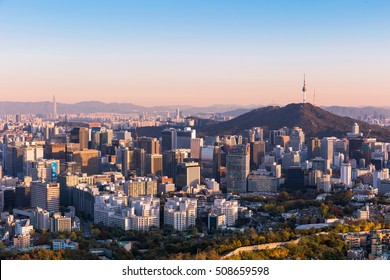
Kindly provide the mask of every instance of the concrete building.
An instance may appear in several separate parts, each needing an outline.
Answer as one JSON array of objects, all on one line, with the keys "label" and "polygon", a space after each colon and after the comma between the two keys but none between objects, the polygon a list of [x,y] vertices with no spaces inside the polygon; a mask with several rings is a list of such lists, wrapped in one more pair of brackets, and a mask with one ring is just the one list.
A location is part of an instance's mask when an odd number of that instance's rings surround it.
[{"label": "concrete building", "polygon": [[177,144],[176,148],[179,149],[190,149],[191,147],[191,140],[196,138],[196,130],[192,129],[189,127],[185,127],[184,129],[180,129],[176,130],[176,138]]},{"label": "concrete building", "polygon": [[223,214],[208,213],[208,228],[210,231],[220,229],[226,226],[225,217],[225,215]]},{"label": "concrete building", "polygon": [[214,213],[218,215],[224,215],[225,217],[225,225],[228,226],[234,226],[238,218],[238,201],[234,200],[226,201],[228,200],[222,199],[216,199],[214,200],[213,209]]},{"label": "concrete building", "polygon": [[62,216],[56,212],[51,219],[51,231],[54,232],[71,232],[72,228],[71,218],[69,217]]},{"label": "concrete building", "polygon": [[160,154],[160,144],[158,139],[149,137],[139,137],[136,141],[136,146],[137,148],[144,149],[146,154],[152,154],[150,155]]},{"label": "concrete building", "polygon": [[81,170],[83,173],[87,173],[88,175],[99,174],[100,172],[99,168],[100,166],[100,159],[99,161],[100,152],[97,150],[83,150],[81,151],[77,151],[73,152],[73,160],[81,166]]},{"label": "concrete building", "polygon": [[250,167],[250,146],[246,144],[247,145],[240,145],[234,146],[230,152],[226,157],[226,176],[227,188],[228,192],[247,192],[247,176],[249,175]]},{"label": "concrete building", "polygon": [[280,180],[279,179],[269,175],[261,174],[258,172],[251,172],[248,176],[248,192],[263,192],[276,193],[278,188],[280,184]]},{"label": "concrete building", "polygon": [[201,150],[204,144],[203,138],[193,138],[191,139],[190,140],[191,158],[196,159],[200,159],[201,155]]},{"label": "concrete building", "polygon": [[341,176],[340,178],[342,183],[345,184],[346,187],[351,187],[352,185],[352,171],[351,164],[349,163],[343,163],[341,166],[340,172]]},{"label": "concrete building", "polygon": [[69,239],[55,239],[53,240],[52,241],[52,245],[53,251],[64,250],[68,249],[73,250],[78,250],[79,246],[80,245],[76,242],[73,242]]},{"label": "concrete building", "polygon": [[140,231],[148,231],[152,227],[160,228],[160,199],[149,196],[146,197],[133,197],[129,198],[130,218],[130,229]]},{"label": "concrete building", "polygon": [[37,207],[41,208],[45,210],[57,212],[59,211],[60,203],[60,188],[58,183],[50,183],[50,184],[39,182],[32,182],[30,187],[31,191],[31,207]]},{"label": "concrete building", "polygon": [[283,158],[282,159],[282,168],[286,169],[293,166],[300,166],[301,158],[300,153],[298,152],[290,152],[292,153],[288,153],[284,154]]},{"label": "concrete building", "polygon": [[19,249],[26,248],[30,247],[30,234],[20,234],[22,235],[15,236],[13,240],[13,245],[14,243],[15,248]]},{"label": "concrete building", "polygon": [[329,174],[325,174],[321,176],[316,178],[317,184],[317,190],[319,190],[329,193],[327,192],[331,192],[331,176]]},{"label": "concrete building", "polygon": [[176,182],[175,180],[176,185],[179,189],[185,186],[189,186],[196,187],[199,183],[200,185],[200,167],[199,163],[194,162],[190,162],[186,163],[178,163],[177,167],[176,178]]},{"label": "concrete building", "polygon": [[388,179],[383,179],[385,180],[380,180],[378,186],[378,193],[383,194],[390,194],[390,180]]},{"label": "concrete building", "polygon": [[196,219],[197,215],[197,200],[192,198],[181,198],[176,197],[172,198],[169,198],[165,204],[164,209],[164,224],[172,226],[176,230],[181,231],[186,230],[190,228],[195,226]]},{"label": "concrete building", "polygon": [[156,195],[157,193],[157,180],[151,179],[153,178],[142,177],[138,177],[134,180],[130,180],[125,182],[124,189],[125,194],[130,197],[135,197],[149,195]]},{"label": "concrete building", "polygon": [[290,137],[289,147],[291,147],[293,151],[301,151],[303,147],[303,143],[305,142],[305,135],[302,129],[298,127],[294,127],[291,132]]}]

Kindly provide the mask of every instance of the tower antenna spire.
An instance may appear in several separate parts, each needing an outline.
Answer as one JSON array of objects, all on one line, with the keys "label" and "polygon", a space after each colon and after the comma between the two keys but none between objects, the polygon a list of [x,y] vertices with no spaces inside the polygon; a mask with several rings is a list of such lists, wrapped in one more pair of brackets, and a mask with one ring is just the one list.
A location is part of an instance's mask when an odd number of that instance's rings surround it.
[{"label": "tower antenna spire", "polygon": [[302,91],[303,95],[303,103],[306,103],[306,96],[307,98],[306,89],[305,74],[304,72],[304,78]]},{"label": "tower antenna spire", "polygon": [[314,89],[313,101],[313,105],[316,106],[316,92]]}]

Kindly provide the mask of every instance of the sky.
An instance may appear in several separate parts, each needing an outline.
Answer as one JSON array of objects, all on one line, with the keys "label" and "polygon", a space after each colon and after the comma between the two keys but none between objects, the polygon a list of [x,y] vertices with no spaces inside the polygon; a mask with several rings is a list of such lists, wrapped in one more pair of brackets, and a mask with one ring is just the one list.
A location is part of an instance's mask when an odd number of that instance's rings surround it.
[{"label": "sky", "polygon": [[369,105],[390,106],[390,1],[332,0],[305,1],[257,0],[232,1],[228,0],[133,0],[89,1],[69,0],[63,1],[41,0],[0,0],[0,101],[50,101],[55,94],[57,102],[70,103],[91,100],[107,102],[129,102],[145,106],[168,105],[185,105],[207,106],[213,104],[283,104],[302,102],[302,86],[305,73],[309,103],[313,103],[314,90],[316,105],[337,105],[356,106]]}]

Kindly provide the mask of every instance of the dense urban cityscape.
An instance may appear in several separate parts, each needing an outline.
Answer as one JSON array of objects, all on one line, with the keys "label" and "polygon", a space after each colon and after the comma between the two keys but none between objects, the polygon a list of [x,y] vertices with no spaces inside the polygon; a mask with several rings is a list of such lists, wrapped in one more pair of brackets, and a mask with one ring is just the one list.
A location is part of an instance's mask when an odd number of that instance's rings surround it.
[{"label": "dense urban cityscape", "polygon": [[[220,0],[76,1],[20,0],[0,2],[0,259],[3,267],[2,278],[45,279],[78,277],[82,278],[157,277],[164,279],[238,276],[274,279],[295,279],[355,277],[366,278],[386,275],[386,260],[390,259],[390,101],[389,95],[390,45],[389,28],[390,1],[376,0],[310,1],[270,0]],[[100,260],[113,260],[103,267]],[[55,262],[21,260],[63,260]]]},{"label": "dense urban cityscape", "polygon": [[[343,135],[308,136],[301,127],[260,127],[255,123],[236,128],[237,134],[217,134],[216,130],[204,129],[212,126],[223,127],[236,119],[228,116],[217,120],[214,113],[207,119],[186,115],[180,109],[161,115],[103,113],[95,114],[58,114],[54,96],[51,113],[33,114],[0,115],[1,144],[0,193],[1,227],[1,259],[351,259],[390,259],[390,194],[389,161],[390,143],[375,138],[376,126],[361,132],[357,119],[343,118],[351,123]],[[294,111],[315,112],[320,115],[323,110],[308,103],[303,85],[303,103],[288,105],[284,108],[268,107],[263,110],[281,110],[293,106]],[[140,135],[142,127],[152,127],[160,136]],[[246,119],[260,108],[241,116]],[[342,117],[331,114],[340,124]],[[299,117],[286,115],[286,119]],[[314,118],[310,118],[314,127]]]}]

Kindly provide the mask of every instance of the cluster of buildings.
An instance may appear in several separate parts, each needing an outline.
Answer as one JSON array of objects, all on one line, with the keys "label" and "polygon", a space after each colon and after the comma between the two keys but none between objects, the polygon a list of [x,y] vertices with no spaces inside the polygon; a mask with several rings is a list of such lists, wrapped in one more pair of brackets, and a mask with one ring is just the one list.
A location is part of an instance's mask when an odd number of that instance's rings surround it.
[{"label": "cluster of buildings", "polygon": [[390,260],[390,230],[377,230],[375,231],[361,232],[344,234],[344,240],[348,243],[350,248],[347,254],[348,259],[355,260],[369,259],[370,260]]},{"label": "cluster of buildings", "polygon": [[[1,119],[0,158],[0,211],[11,213],[3,216],[7,223],[3,236],[21,248],[28,243],[29,230],[71,231],[77,228],[78,219],[75,213],[92,220],[97,224],[129,230],[149,230],[155,227],[171,227],[176,230],[187,230],[195,226],[198,220],[204,220],[210,230],[233,227],[241,214],[250,215],[247,209],[229,195],[264,194],[275,194],[281,190],[293,191],[311,188],[327,193],[337,190],[353,189],[355,202],[364,203],[379,194],[390,194],[390,181],[388,168],[390,144],[380,142],[361,133],[357,124],[353,125],[351,132],[341,139],[335,137],[307,138],[302,128],[294,127],[268,131],[268,137],[264,137],[264,130],[259,127],[253,127],[244,131],[243,135],[207,136],[201,139],[191,126],[195,124],[177,112],[175,120],[180,126],[164,129],[158,138],[133,135],[127,130],[134,126],[118,115],[113,115],[113,119],[94,116],[101,122],[71,123],[68,118],[58,123],[58,117],[54,109],[51,121],[29,116]],[[363,209],[357,212],[358,218],[369,219],[369,213]],[[61,206],[69,207],[73,210],[65,213]],[[148,121],[145,116],[139,116],[139,120]],[[61,247],[70,245],[65,240]]]}]

